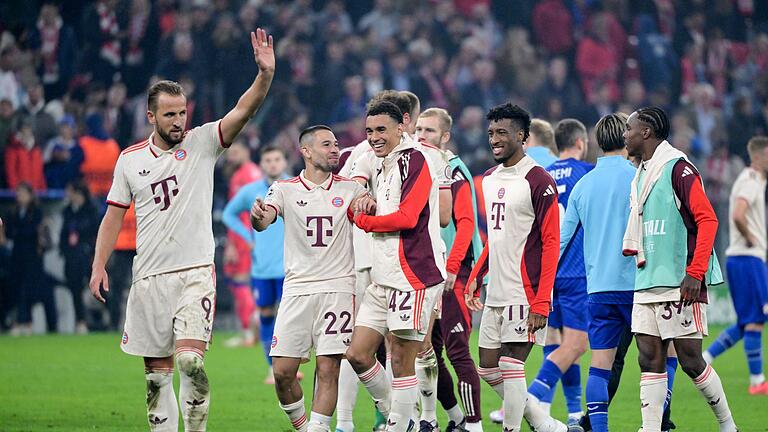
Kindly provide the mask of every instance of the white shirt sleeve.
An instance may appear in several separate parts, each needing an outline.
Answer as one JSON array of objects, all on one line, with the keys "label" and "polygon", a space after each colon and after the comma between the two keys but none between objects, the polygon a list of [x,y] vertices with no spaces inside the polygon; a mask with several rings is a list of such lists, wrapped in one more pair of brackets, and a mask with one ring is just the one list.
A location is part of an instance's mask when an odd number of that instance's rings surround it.
[{"label": "white shirt sleeve", "polygon": [[277,181],[275,181],[268,190],[264,200],[265,205],[273,207],[279,216],[283,216],[284,200],[284,192],[281,183]]},{"label": "white shirt sleeve", "polygon": [[132,200],[132,195],[129,183],[125,173],[125,169],[126,157],[121,154],[116,163],[113,173],[113,179],[107,198],[107,203],[124,208],[129,208]]}]

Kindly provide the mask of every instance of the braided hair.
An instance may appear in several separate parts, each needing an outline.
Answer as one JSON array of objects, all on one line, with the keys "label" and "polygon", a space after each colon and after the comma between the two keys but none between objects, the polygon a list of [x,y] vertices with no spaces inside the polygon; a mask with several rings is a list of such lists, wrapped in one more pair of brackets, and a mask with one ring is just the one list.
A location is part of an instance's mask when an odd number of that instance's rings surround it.
[{"label": "braided hair", "polygon": [[662,108],[655,106],[650,107],[645,107],[637,110],[638,120],[649,125],[653,132],[655,137],[659,139],[664,140],[668,138],[670,130],[670,124],[667,115]]}]

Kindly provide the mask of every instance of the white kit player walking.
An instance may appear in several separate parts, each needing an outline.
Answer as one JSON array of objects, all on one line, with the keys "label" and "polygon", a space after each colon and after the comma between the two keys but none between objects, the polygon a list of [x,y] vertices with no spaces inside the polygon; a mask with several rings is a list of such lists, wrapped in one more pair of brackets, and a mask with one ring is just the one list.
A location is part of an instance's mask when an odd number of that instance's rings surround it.
[{"label": "white kit player walking", "polygon": [[[187,102],[181,86],[172,81],[160,81],[149,88],[147,119],[155,128],[149,139],[124,150],[118,159],[111,188],[107,198],[109,204],[98,234],[90,284],[91,293],[100,301],[105,302],[102,291],[109,292],[109,285],[105,265],[114,248],[123,218],[132,201],[135,205],[137,222],[137,253],[133,267],[133,282],[129,296],[121,348],[125,353],[144,357],[147,392],[147,414],[151,431],[177,431],[180,405],[185,431],[206,431],[210,398],[209,384],[202,358],[210,340],[215,308],[214,244],[211,215],[214,167],[217,159],[234,140],[265,99],[274,76],[275,62],[272,37],[260,28],[250,37],[259,73],[233,109],[219,121],[208,123],[185,132]],[[173,385],[174,351],[180,375],[179,401],[177,406]]]},{"label": "white kit player walking", "polygon": [[[297,431],[328,432],[336,402],[340,360],[350,343],[354,324],[355,282],[351,219],[359,204],[367,214],[375,212],[375,203],[357,182],[333,174],[339,163],[338,143],[330,128],[322,124],[306,128],[300,135],[300,148],[306,167],[297,177],[273,183],[264,201],[258,198],[251,208],[251,221],[255,230],[263,231],[281,215],[285,225],[286,276],[283,293],[277,316],[271,351],[277,394],[280,404]],[[296,376],[300,363],[308,360],[313,347],[317,357],[315,393],[310,421],[307,425],[303,395]]]},{"label": "white kit player walking", "polygon": [[[487,117],[489,121],[488,134],[494,160],[500,164],[486,172],[482,181],[488,225],[488,241],[469,278],[466,293],[466,302],[470,310],[483,310],[479,333],[480,366],[478,373],[503,399],[505,432],[519,432],[524,415],[535,430],[541,432],[566,432],[568,427],[550,417],[528,396],[524,368],[526,360],[534,344],[543,345],[559,253],[559,214],[556,184],[546,171],[524,152],[523,145],[529,134],[530,126],[530,115],[520,107],[508,103],[491,109]],[[477,279],[488,273],[489,278],[485,308],[480,302]]]}]

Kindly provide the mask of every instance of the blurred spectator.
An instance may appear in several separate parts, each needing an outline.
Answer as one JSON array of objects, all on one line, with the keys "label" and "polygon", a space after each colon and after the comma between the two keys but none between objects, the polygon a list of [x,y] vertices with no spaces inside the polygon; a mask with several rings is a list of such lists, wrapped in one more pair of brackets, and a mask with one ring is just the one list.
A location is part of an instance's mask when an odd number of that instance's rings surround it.
[{"label": "blurred spectator", "polygon": [[578,87],[569,75],[567,60],[563,57],[555,57],[550,60],[547,72],[547,77],[546,81],[542,83],[534,93],[531,99],[533,104],[532,108],[534,115],[541,115],[549,110],[549,105],[552,99],[559,100],[560,106],[559,115],[567,117],[573,113],[583,105],[583,97]]},{"label": "blurred spectator", "polygon": [[83,304],[83,291],[88,285],[90,277],[90,268],[95,248],[96,237],[100,221],[100,215],[93,203],[87,186],[83,181],[70,182],[66,187],[67,206],[63,209],[63,220],[59,238],[59,251],[64,260],[64,272],[67,286],[71,293],[75,311],[76,329],[77,334],[86,334],[88,330],[85,319],[85,312]]},{"label": "blurred spectator", "polygon": [[[10,99],[0,99],[0,159],[5,160],[5,156],[6,148],[10,141],[13,134],[13,129],[14,111]],[[0,165],[0,187],[5,187],[6,185],[5,162]]]},{"label": "blurred spectator", "polygon": [[157,52],[160,29],[156,8],[147,0],[130,0],[130,16],[127,23],[124,51],[123,72],[122,76],[127,90],[127,95],[131,97],[144,92],[149,78],[154,70],[157,59]]},{"label": "blurred spectator", "polygon": [[335,130],[338,126],[340,130],[347,129],[346,123],[352,120],[359,119],[365,114],[367,101],[363,81],[360,76],[355,75],[349,77],[344,80],[344,95],[338,104],[333,108],[327,121]]},{"label": "blurred spectator", "polygon": [[638,43],[637,54],[643,83],[645,88],[652,91],[657,87],[671,87],[678,73],[679,65],[678,59],[668,39],[659,33],[653,18],[648,15],[640,15],[636,20]]},{"label": "blurred spectator", "polygon": [[485,112],[482,108],[475,106],[468,106],[462,110],[459,120],[456,126],[456,131],[452,136],[459,152],[471,168],[474,167],[473,172],[478,172],[482,166],[490,166],[490,164],[484,165],[486,161],[490,162],[490,158],[488,154],[488,146],[487,125],[485,119]]},{"label": "blurred spectator", "polygon": [[504,92],[500,85],[496,80],[496,68],[493,62],[489,60],[481,60],[474,64],[472,81],[461,89],[461,101],[464,106],[479,106],[485,111],[503,102],[503,96]]},{"label": "blurred spectator", "polygon": [[42,152],[36,142],[32,127],[28,119],[22,121],[19,131],[13,135],[5,151],[5,165],[6,181],[9,188],[17,188],[20,184],[25,183],[37,191],[41,191],[46,189],[46,185],[43,168],[43,163]]},{"label": "blurred spectator", "polygon": [[724,120],[721,110],[715,106],[715,89],[709,84],[699,84],[693,88],[691,98],[691,104],[686,110],[692,126],[697,134],[696,145],[691,149],[694,153],[703,157],[707,157],[713,150],[715,142],[720,139],[725,139],[724,135]]},{"label": "blurred spectator", "polygon": [[57,131],[56,120],[45,109],[46,105],[45,103],[44,90],[42,85],[36,83],[29,86],[27,90],[27,94],[22,105],[18,109],[16,113],[17,122],[28,122],[32,128],[36,142],[42,145],[55,136]]},{"label": "blurred spectator", "polygon": [[64,189],[67,184],[80,177],[80,167],[84,158],[83,152],[75,135],[76,129],[75,119],[70,115],[65,115],[62,119],[60,123],[58,136],[48,142],[43,152],[44,170],[47,187],[51,189]]},{"label": "blurred spectator", "polygon": [[582,89],[588,100],[592,99],[596,83],[601,82],[609,88],[612,100],[615,101],[618,95],[618,89],[617,78],[622,59],[618,55],[610,41],[608,29],[607,15],[601,14],[594,17],[591,21],[590,31],[579,43],[576,56],[576,68],[581,80]]},{"label": "blurred spectator", "polygon": [[543,0],[536,5],[533,12],[532,25],[537,42],[550,54],[564,54],[571,50],[574,44],[572,21],[571,14],[563,0]]},{"label": "blurred spectator", "polygon": [[363,77],[365,88],[365,98],[368,99],[372,98],[375,94],[385,89],[385,81],[383,73],[383,68],[380,60],[375,57],[368,57],[363,62]]},{"label": "blurred spectator", "polygon": [[12,334],[31,335],[32,329],[32,321],[31,308],[37,303],[42,302],[44,306],[48,332],[56,332],[57,324],[57,312],[53,294],[53,286],[46,283],[43,271],[43,252],[51,245],[50,236],[45,227],[43,219],[43,214],[38,204],[34,191],[28,183],[21,183],[16,186],[16,204],[11,215],[5,222],[7,239],[12,242],[12,250],[10,258],[11,274],[11,285],[16,289],[18,304],[16,327],[12,330]]},{"label": "blurred spectator", "polygon": [[727,127],[728,135],[728,152],[732,155],[738,156],[744,161],[748,161],[747,144],[752,137],[759,134],[762,119],[754,112],[751,97],[748,95],[739,95],[734,102],[733,113]]},{"label": "blurred spectator", "polygon": [[120,69],[122,62],[121,54],[122,50],[121,35],[122,29],[117,13],[118,0],[98,0],[85,10],[81,26],[82,36],[80,40],[83,51],[83,69],[91,73],[93,79],[107,86],[113,82]]},{"label": "blurred spectator", "polygon": [[81,173],[93,196],[102,201],[109,191],[112,180],[112,173],[120,152],[117,142],[108,135],[104,129],[101,114],[93,113],[86,117],[86,133],[78,139],[85,158],[81,166]]},{"label": "blurred spectator", "polygon": [[554,129],[550,123],[541,119],[535,118],[531,122],[529,138],[525,141],[525,152],[530,157],[539,165],[546,168],[557,160],[556,145],[554,135]]},{"label": "blurred spectator", "polygon": [[60,15],[58,5],[52,2],[46,2],[41,8],[37,23],[30,36],[30,46],[38,51],[40,55],[36,58],[38,73],[45,88],[45,94],[49,100],[58,98],[65,94],[68,85],[75,72],[77,53],[77,43],[74,31],[70,26],[64,24]]},{"label": "blurred spectator", "polygon": [[132,122],[131,113],[126,102],[127,90],[126,86],[122,82],[117,82],[110,87],[107,95],[106,106],[104,110],[104,129],[108,135],[114,137],[121,149],[127,148],[132,142]]},{"label": "blurred spectator", "polygon": [[499,69],[512,72],[499,77],[506,88],[527,96],[540,86],[546,77],[546,65],[539,60],[536,49],[529,40],[529,33],[525,28],[511,28],[507,34],[504,50],[499,59]]},{"label": "blurred spectator", "polygon": [[375,0],[373,9],[362,17],[358,24],[358,29],[365,34],[370,34],[375,42],[380,42],[395,35],[398,31],[399,18],[392,0]]},{"label": "blurred spectator", "polygon": [[12,44],[0,49],[0,100],[9,100],[14,110],[20,105],[20,86],[16,76],[14,65],[16,54],[16,47]]}]

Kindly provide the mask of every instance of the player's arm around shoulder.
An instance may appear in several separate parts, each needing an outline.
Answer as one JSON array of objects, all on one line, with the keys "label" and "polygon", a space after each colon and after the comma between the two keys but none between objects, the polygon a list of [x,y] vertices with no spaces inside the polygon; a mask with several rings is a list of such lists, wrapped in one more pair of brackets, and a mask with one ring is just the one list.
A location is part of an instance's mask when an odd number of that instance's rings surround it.
[{"label": "player's arm around shoulder", "polygon": [[272,36],[267,34],[265,30],[259,28],[251,34],[251,42],[255,61],[259,69],[259,73],[251,85],[240,98],[234,108],[221,119],[220,127],[222,146],[226,147],[233,142],[245,125],[260,107],[265,99],[271,85],[275,69],[275,59]]}]

